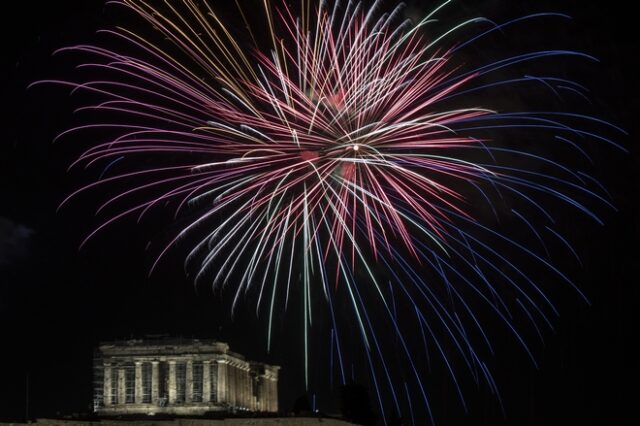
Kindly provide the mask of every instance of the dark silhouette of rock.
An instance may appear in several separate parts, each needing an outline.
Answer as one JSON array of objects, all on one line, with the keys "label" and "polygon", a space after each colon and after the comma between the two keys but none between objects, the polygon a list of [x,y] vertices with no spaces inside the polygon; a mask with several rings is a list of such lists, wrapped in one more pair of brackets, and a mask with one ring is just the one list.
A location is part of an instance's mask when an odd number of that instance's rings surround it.
[{"label": "dark silhouette of rock", "polygon": [[377,420],[377,416],[372,409],[369,395],[367,389],[363,386],[355,383],[351,383],[340,388],[340,403],[342,415],[347,420],[365,426],[374,426]]},{"label": "dark silhouette of rock", "polygon": [[303,394],[294,401],[293,410],[292,410],[295,415],[298,416],[302,415],[303,416],[312,414],[310,403],[307,395]]}]

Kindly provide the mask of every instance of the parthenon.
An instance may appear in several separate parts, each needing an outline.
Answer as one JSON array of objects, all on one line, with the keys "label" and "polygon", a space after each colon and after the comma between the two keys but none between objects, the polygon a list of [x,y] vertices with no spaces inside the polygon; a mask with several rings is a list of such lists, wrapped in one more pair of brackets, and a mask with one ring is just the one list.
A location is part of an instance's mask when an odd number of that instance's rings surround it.
[{"label": "parthenon", "polygon": [[166,413],[180,415],[199,415],[212,411],[229,411],[278,412],[278,397],[277,384],[279,367],[245,360],[243,356],[229,351],[228,344],[211,340],[161,340],[132,340],[102,343],[96,352],[94,359],[94,411],[101,415],[144,414]]}]

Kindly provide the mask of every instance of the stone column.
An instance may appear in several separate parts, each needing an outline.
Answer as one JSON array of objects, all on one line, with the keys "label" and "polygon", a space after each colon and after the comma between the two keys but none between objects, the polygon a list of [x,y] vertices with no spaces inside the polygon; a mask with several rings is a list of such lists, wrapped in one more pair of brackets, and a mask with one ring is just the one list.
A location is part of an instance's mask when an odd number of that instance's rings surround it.
[{"label": "stone column", "polygon": [[271,380],[267,377],[269,376],[265,376],[264,379],[264,401],[265,411],[270,412],[272,411],[271,402]]},{"label": "stone column", "polygon": [[159,393],[159,361],[152,361],[151,382],[151,401],[154,405],[158,403]]},{"label": "stone column", "polygon": [[257,374],[255,379],[256,395],[256,411],[264,411],[264,409],[262,406],[262,376],[258,375]]},{"label": "stone column", "polygon": [[126,396],[125,373],[125,369],[123,368],[118,368],[118,381],[117,385],[118,393],[118,404],[125,404],[126,402]]},{"label": "stone column", "polygon": [[257,393],[257,384],[258,384],[256,376],[250,373],[252,373],[250,370],[249,381],[250,385],[249,388],[251,403],[251,407],[252,411],[258,411],[258,402],[256,397]]},{"label": "stone column", "polygon": [[243,394],[243,370],[239,364],[236,368],[236,406],[240,407],[244,407]]},{"label": "stone column", "polygon": [[237,371],[237,382],[236,386],[237,392],[237,405],[240,407],[245,407],[245,403],[244,398],[245,398],[244,389],[244,369],[238,366]]},{"label": "stone column", "polygon": [[272,391],[271,380],[268,375],[267,377],[265,374],[264,379],[264,401],[265,411],[270,412],[272,412]]},{"label": "stone column", "polygon": [[246,367],[242,369],[243,392],[243,403],[244,407],[248,409],[252,409],[251,401],[250,397],[251,395],[250,390],[249,371]]},{"label": "stone column", "polygon": [[135,365],[135,384],[134,403],[138,404],[142,403],[143,390],[142,383],[142,362],[136,360]]},{"label": "stone column", "polygon": [[250,408],[253,412],[257,410],[255,394],[254,389],[255,384],[253,375],[251,369],[247,372],[248,390],[248,395],[250,404]]},{"label": "stone column", "polygon": [[242,385],[242,375],[243,371],[238,364],[235,369],[235,392],[236,398],[235,396],[236,404],[234,404],[238,407],[242,407],[243,406],[243,402],[242,400],[243,396],[242,391],[243,386]]},{"label": "stone column", "polygon": [[176,401],[177,392],[176,373],[176,361],[168,361],[169,367],[168,393],[169,399],[169,404],[174,404]]},{"label": "stone column", "polygon": [[239,399],[240,389],[239,382],[238,365],[232,365],[232,369],[231,380],[230,379],[232,389],[231,392],[231,399],[235,407],[239,407]]},{"label": "stone column", "polygon": [[248,370],[245,367],[242,371],[243,385],[243,403],[245,408],[250,409],[251,407],[251,403],[250,399]]},{"label": "stone column", "polygon": [[185,390],[185,402],[190,403],[192,400],[194,386],[193,379],[193,361],[189,359],[186,363],[186,367]]},{"label": "stone column", "polygon": [[203,365],[202,372],[203,375],[202,380],[202,402],[210,402],[211,388],[211,365],[210,361],[206,360],[207,361],[203,361]]},{"label": "stone column", "polygon": [[273,412],[277,412],[278,410],[278,400],[277,381],[276,379],[272,377],[269,381],[270,387],[270,411]]},{"label": "stone column", "polygon": [[226,360],[219,360],[217,364],[218,371],[217,378],[218,381],[217,386],[217,394],[218,400],[215,402],[222,403],[228,402],[227,374],[227,366]]},{"label": "stone column", "polygon": [[264,375],[261,375],[259,381],[259,388],[258,395],[259,401],[260,411],[268,411],[268,407],[266,402],[267,400],[267,386],[266,388],[267,383],[266,379]]},{"label": "stone column", "polygon": [[112,372],[112,368],[110,364],[104,364],[103,369],[104,378],[103,385],[103,396],[104,406],[109,405],[113,403],[111,400],[112,389],[111,376]]},{"label": "stone column", "polygon": [[227,399],[230,405],[237,406],[236,391],[236,368],[234,364],[229,364],[227,368],[228,379],[227,377],[228,394]]}]

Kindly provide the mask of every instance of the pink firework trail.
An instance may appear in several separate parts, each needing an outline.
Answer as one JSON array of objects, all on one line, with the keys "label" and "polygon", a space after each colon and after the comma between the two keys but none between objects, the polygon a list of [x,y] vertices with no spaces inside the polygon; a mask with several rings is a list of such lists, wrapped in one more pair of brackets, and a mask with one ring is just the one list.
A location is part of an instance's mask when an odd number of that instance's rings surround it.
[{"label": "pink firework trail", "polygon": [[[132,10],[162,34],[157,43],[126,29],[103,31],[132,54],[84,44],[62,50],[89,54],[96,59],[81,66],[105,78],[82,82],[55,81],[98,96],[101,102],[86,108],[122,118],[118,121],[88,124],[68,132],[94,129],[117,133],[116,137],[87,149],[74,164],[106,166],[109,174],[68,197],[106,185],[136,182],[98,208],[121,208],[86,239],[128,215],[140,218],[155,208],[174,205],[178,217],[185,209],[198,215],[162,250],[152,268],[188,234],[199,238],[187,257],[188,265],[197,264],[197,280],[211,279],[214,286],[233,288],[233,308],[247,293],[255,294],[258,317],[267,319],[267,345],[271,346],[273,320],[287,305],[294,289],[303,311],[305,380],[307,384],[312,341],[327,339],[312,332],[314,315],[330,319],[331,374],[347,382],[345,340],[358,334],[382,415],[391,408],[417,423],[409,394],[418,395],[433,423],[425,379],[431,352],[442,362],[465,405],[457,370],[468,369],[473,379],[499,394],[485,359],[493,350],[483,317],[494,317],[531,354],[518,326],[522,317],[537,331],[557,311],[540,286],[516,263],[522,259],[573,285],[543,254],[497,228],[495,217],[518,222],[523,233],[533,236],[545,251],[543,232],[565,244],[542,200],[551,199],[599,220],[579,199],[607,200],[588,188],[595,183],[585,175],[518,146],[517,130],[585,153],[574,141],[587,139],[616,144],[585,128],[613,126],[589,116],[564,112],[504,112],[490,107],[492,89],[532,86],[551,93],[582,93],[585,88],[569,80],[536,76],[500,78],[507,69],[549,57],[593,58],[577,52],[544,50],[506,57],[475,68],[464,63],[460,51],[523,20],[567,18],[559,14],[534,14],[498,25],[480,17],[463,21],[431,37],[426,33],[448,1],[416,23],[403,19],[401,6],[388,13],[379,12],[379,1],[368,7],[358,2],[323,1],[317,6],[303,0],[297,12],[285,3],[261,2],[268,36],[260,38],[238,2],[236,6],[247,32],[238,35],[208,4],[175,0],[157,8],[142,0],[112,1]],[[495,201],[507,198],[535,215],[524,215]],[[381,339],[379,333],[393,334],[393,339]]]}]

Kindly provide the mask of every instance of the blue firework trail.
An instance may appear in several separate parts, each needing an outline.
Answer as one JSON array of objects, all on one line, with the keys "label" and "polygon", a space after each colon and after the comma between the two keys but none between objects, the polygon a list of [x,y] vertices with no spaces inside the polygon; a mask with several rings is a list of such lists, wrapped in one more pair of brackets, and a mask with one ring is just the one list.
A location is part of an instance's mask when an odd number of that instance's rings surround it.
[{"label": "blue firework trail", "polygon": [[[147,21],[162,37],[147,37],[123,28],[103,32],[120,48],[80,45],[62,49],[92,57],[81,66],[102,77],[87,81],[53,81],[97,96],[100,102],[83,108],[106,113],[104,122],[90,123],[64,132],[110,131],[118,136],[88,148],[72,165],[103,167],[98,181],[81,188],[68,198],[106,186],[123,188],[100,207],[99,212],[115,209],[86,239],[128,216],[140,218],[171,205],[178,218],[187,210],[193,218],[160,252],[151,270],[183,240],[197,238],[185,262],[197,271],[196,279],[233,292],[231,313],[240,302],[252,296],[260,323],[266,323],[266,343],[271,348],[273,324],[295,300],[301,307],[306,385],[311,385],[312,348],[329,339],[330,378],[346,384],[350,365],[365,363],[382,416],[393,410],[421,425],[421,411],[435,424],[427,381],[433,369],[442,368],[450,377],[463,408],[467,409],[462,374],[485,386],[500,399],[498,387],[487,364],[494,355],[493,330],[497,325],[508,332],[536,364],[523,328],[542,338],[559,313],[541,281],[564,282],[586,300],[585,294],[554,264],[549,246],[562,245],[570,256],[579,257],[559,228],[555,209],[571,210],[602,224],[592,205],[612,207],[605,189],[584,171],[564,162],[563,149],[593,164],[587,145],[598,143],[622,149],[608,134],[625,132],[595,116],[553,108],[570,96],[588,102],[588,88],[565,77],[521,71],[533,64],[564,60],[596,61],[590,54],[559,49],[517,53],[474,65],[474,48],[488,39],[498,39],[526,22],[570,19],[561,13],[537,13],[498,23],[485,18],[462,19],[442,31],[438,19],[454,2],[445,0],[416,23],[403,18],[402,4],[386,13],[379,2],[302,1],[296,10],[285,2],[261,1],[266,36],[256,32],[240,2],[235,3],[245,30],[235,30],[209,4],[178,0],[156,7],[142,0],[113,1]],[[506,101],[505,89],[514,94],[535,92],[550,100],[544,108],[529,112]],[[329,337],[319,334],[313,318],[327,319]]]}]

